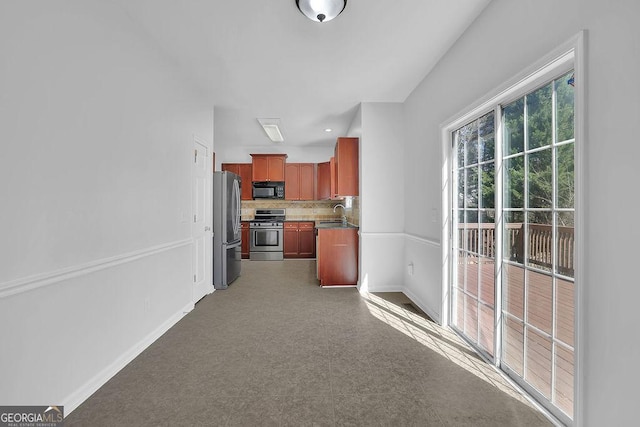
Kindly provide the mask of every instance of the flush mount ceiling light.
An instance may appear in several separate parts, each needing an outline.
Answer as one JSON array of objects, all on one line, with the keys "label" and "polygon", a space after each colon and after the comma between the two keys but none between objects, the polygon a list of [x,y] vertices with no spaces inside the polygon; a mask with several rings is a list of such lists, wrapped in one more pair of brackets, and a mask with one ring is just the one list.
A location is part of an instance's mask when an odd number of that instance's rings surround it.
[{"label": "flush mount ceiling light", "polygon": [[310,19],[316,22],[327,22],[338,16],[345,8],[347,0],[296,0],[297,7],[302,13]]},{"label": "flush mount ceiling light", "polygon": [[274,142],[283,142],[284,138],[280,130],[279,125],[280,120],[276,118],[277,119],[260,119],[259,117],[258,121],[262,127],[269,138]]}]

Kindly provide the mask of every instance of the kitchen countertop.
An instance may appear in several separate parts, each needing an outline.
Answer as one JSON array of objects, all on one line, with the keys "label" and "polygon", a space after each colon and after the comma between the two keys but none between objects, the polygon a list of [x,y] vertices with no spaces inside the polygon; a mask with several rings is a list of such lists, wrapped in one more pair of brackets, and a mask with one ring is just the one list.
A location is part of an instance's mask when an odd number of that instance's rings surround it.
[{"label": "kitchen countertop", "polygon": [[344,226],[341,221],[331,222],[317,221],[319,222],[316,222],[315,228],[320,229],[348,229],[355,228],[355,229],[359,228],[358,226],[348,223]]}]

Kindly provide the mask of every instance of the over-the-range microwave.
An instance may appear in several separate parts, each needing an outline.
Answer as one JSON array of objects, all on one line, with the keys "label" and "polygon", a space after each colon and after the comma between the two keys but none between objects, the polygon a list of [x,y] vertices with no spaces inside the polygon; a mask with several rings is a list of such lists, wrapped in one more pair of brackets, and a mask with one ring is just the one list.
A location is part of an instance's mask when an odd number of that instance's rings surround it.
[{"label": "over-the-range microwave", "polygon": [[285,199],[285,183],[281,181],[261,181],[259,182],[252,182],[253,188],[252,195],[253,193],[253,199]]}]

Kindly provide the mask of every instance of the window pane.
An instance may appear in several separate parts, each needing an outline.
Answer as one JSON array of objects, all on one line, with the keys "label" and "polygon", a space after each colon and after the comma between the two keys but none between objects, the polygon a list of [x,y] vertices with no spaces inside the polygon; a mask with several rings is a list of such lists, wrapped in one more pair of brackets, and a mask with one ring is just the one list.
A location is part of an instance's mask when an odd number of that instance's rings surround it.
[{"label": "window pane", "polygon": [[520,376],[524,376],[524,327],[522,323],[507,316],[504,323],[503,346],[503,361]]},{"label": "window pane", "polygon": [[556,272],[565,276],[574,277],[574,227],[573,220],[574,216],[573,212],[561,212],[557,214],[557,240],[556,244],[557,256]]},{"label": "window pane", "polygon": [[573,72],[566,73],[566,75],[555,81],[555,85],[557,101],[556,109],[557,133],[557,141],[560,142],[574,138],[574,87],[569,83],[571,78],[573,77]]},{"label": "window pane", "polygon": [[550,84],[541,88],[526,96],[528,127],[527,125],[528,145],[528,149],[532,149],[552,144],[552,85]]},{"label": "window pane", "polygon": [[479,151],[480,161],[488,161],[494,159],[495,149],[494,119],[494,113],[492,112],[480,118],[478,122],[479,146]]},{"label": "window pane", "polygon": [[552,162],[551,149],[547,149],[542,151],[537,152],[527,155],[529,169],[527,178],[529,195],[528,200],[528,208],[552,208]]},{"label": "window pane", "polygon": [[477,341],[478,331],[478,304],[476,299],[465,294],[465,312],[464,333],[471,338],[474,342]]},{"label": "window pane", "polygon": [[457,162],[458,168],[463,168],[465,160],[465,141],[462,134],[461,130],[457,130],[459,131],[454,132],[454,141],[456,141],[456,147],[455,151],[456,151]]},{"label": "window pane", "polygon": [[551,398],[552,343],[550,339],[541,335],[531,328],[527,328],[526,351],[526,367],[525,379],[546,397]]},{"label": "window pane", "polygon": [[456,172],[457,190],[457,208],[464,208],[465,194],[464,195],[465,177],[465,169],[460,169]]},{"label": "window pane", "polygon": [[477,253],[478,251],[479,238],[478,231],[478,211],[474,210],[466,210],[465,233],[465,247],[468,251]]},{"label": "window pane", "polygon": [[479,333],[478,342],[481,348],[482,348],[490,354],[493,355],[494,329],[494,309],[479,303]]},{"label": "window pane", "polygon": [[531,271],[527,271],[527,282],[526,286],[527,292],[527,323],[536,327],[549,334],[552,334],[552,277],[539,273]]},{"label": "window pane", "polygon": [[465,242],[465,237],[466,235],[464,230],[465,226],[465,215],[464,210],[460,210],[456,213],[458,213],[458,217],[456,226],[457,230],[457,236],[456,247],[460,249],[466,249]]},{"label": "window pane", "polygon": [[555,374],[556,376],[554,387],[555,391],[554,403],[569,416],[573,417],[573,405],[574,395],[573,391],[574,375],[574,352],[557,345],[556,350],[555,364],[556,368]]},{"label": "window pane", "polygon": [[520,319],[524,319],[524,268],[509,264],[505,264],[503,281],[504,285],[503,291],[504,305],[504,310],[508,313]]},{"label": "window pane", "polygon": [[478,162],[478,125],[477,121],[475,121],[465,126],[463,131],[465,135],[466,143],[465,151],[466,153],[465,165],[467,166],[477,164]]},{"label": "window pane", "polygon": [[527,231],[528,240],[527,265],[547,271],[551,271],[552,263],[552,248],[553,244],[552,223],[553,216],[551,212],[544,211],[540,212],[529,212],[527,216],[528,220]]},{"label": "window pane", "polygon": [[508,105],[503,108],[504,143],[504,155],[508,155],[523,152],[524,148],[524,99],[521,98],[516,101]]},{"label": "window pane", "polygon": [[480,243],[481,247],[479,251],[480,254],[487,257],[495,257],[495,211],[491,210],[481,212],[481,221],[479,225],[480,229]]},{"label": "window pane", "polygon": [[478,208],[478,168],[476,165],[475,167],[467,168],[466,171],[466,208]]},{"label": "window pane", "polygon": [[505,178],[504,187],[504,198],[503,202],[505,208],[520,208],[524,207],[523,199],[524,199],[524,156],[519,156],[517,157],[508,159],[504,161]]},{"label": "window pane", "polygon": [[466,284],[465,288],[466,292],[477,298],[478,286],[478,257],[470,253],[465,259],[466,262],[465,269]]},{"label": "window pane", "polygon": [[453,299],[454,303],[452,309],[452,319],[453,323],[458,329],[463,330],[464,326],[464,301],[463,294],[457,287],[453,289]]},{"label": "window pane", "polygon": [[556,158],[557,162],[557,206],[560,208],[574,208],[574,143],[557,146],[557,154]]},{"label": "window pane", "polygon": [[494,162],[490,162],[481,165],[480,169],[481,187],[481,207],[486,208],[495,208],[495,166]]},{"label": "window pane", "polygon": [[495,294],[495,259],[489,258],[481,257],[479,267],[480,277],[479,284],[480,282],[479,297],[480,301],[489,306],[494,308]]},{"label": "window pane", "polygon": [[574,286],[573,282],[566,281],[561,279],[557,279],[556,284],[556,305],[555,309],[556,331],[555,338],[570,346],[574,346]]},{"label": "window pane", "polygon": [[504,229],[503,233],[504,241],[504,246],[503,250],[504,258],[516,262],[523,264],[524,262],[524,230],[523,226],[524,222],[524,212],[504,212]]}]

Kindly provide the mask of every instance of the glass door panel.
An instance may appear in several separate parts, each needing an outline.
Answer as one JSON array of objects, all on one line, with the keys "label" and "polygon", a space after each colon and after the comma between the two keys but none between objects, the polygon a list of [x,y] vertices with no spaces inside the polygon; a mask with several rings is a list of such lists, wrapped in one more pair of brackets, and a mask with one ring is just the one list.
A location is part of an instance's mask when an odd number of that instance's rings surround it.
[{"label": "glass door panel", "polygon": [[536,391],[545,400],[571,418],[573,414],[574,273],[574,177],[573,88],[571,72],[507,105],[502,107],[503,190],[502,213],[504,220],[502,229],[504,248],[502,286],[503,327],[502,362],[519,381]]},{"label": "glass door panel", "polygon": [[495,323],[495,152],[494,112],[492,112],[456,130],[453,136],[455,142],[453,152],[455,157],[453,174],[456,205],[453,214],[453,254],[455,258],[454,286],[451,303],[452,325],[471,342],[489,356],[493,356],[494,349]]}]

